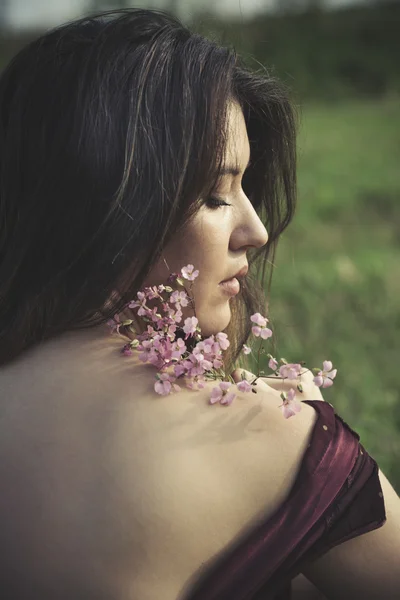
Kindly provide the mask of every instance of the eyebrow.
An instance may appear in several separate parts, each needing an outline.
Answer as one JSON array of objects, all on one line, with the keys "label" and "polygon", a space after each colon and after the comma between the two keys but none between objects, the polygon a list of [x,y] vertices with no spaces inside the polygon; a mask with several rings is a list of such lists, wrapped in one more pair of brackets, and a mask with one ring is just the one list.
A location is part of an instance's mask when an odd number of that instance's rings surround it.
[{"label": "eyebrow", "polygon": [[[237,166],[230,165],[223,167],[220,172],[220,176],[227,175],[231,175],[235,177],[239,176],[241,172],[238,166]],[[251,164],[251,160],[249,160],[244,170],[245,171],[248,169]]]}]

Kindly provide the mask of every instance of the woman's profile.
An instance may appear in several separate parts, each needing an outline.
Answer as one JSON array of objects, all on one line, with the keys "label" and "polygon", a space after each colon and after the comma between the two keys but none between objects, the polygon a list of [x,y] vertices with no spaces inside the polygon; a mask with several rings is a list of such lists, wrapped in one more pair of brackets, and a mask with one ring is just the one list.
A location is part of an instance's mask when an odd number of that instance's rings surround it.
[{"label": "woman's profile", "polygon": [[[329,600],[400,598],[400,499],[356,434],[324,399],[310,377],[304,377],[301,413],[290,419],[281,419],[281,383],[260,379],[257,393],[240,396],[230,407],[209,405],[209,384],[197,392],[189,389],[164,397],[154,394],[154,368],[136,357],[121,357],[121,337],[109,335],[108,319],[121,314],[142,287],[167,283],[170,274],[192,263],[200,273],[193,285],[196,313],[203,336],[226,331],[231,343],[225,357],[225,371],[241,377],[235,365],[250,332],[249,315],[265,310],[265,289],[278,238],[293,218],[296,198],[296,114],[284,86],[266,72],[258,75],[245,68],[233,51],[188,30],[177,19],[158,11],[134,9],[104,13],[79,19],[49,31],[22,49],[2,72],[0,82],[0,464],[1,590],[6,600],[255,600],[291,598],[291,582],[301,573]],[[240,293],[231,293],[223,283],[240,273]]]}]

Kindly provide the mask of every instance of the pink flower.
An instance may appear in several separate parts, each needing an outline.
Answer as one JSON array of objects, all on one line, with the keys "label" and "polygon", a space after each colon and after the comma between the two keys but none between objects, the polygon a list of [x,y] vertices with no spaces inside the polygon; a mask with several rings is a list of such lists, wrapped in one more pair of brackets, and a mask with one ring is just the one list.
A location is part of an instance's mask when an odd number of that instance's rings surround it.
[{"label": "pink flower", "polygon": [[301,405],[295,398],[296,391],[293,388],[288,391],[286,398],[283,401],[282,405],[279,406],[283,408],[282,409],[283,416],[287,419],[293,416],[301,410]]},{"label": "pink flower", "polygon": [[318,373],[316,377],[313,378],[314,383],[319,387],[325,388],[329,387],[333,385],[333,380],[336,376],[337,372],[337,368],[332,370],[332,366],[333,366],[331,361],[323,361],[323,370]]},{"label": "pink flower", "polygon": [[194,271],[194,267],[192,264],[188,264],[188,265],[182,268],[181,270],[182,276],[186,279],[190,281],[194,281],[197,277],[199,275],[199,271],[197,270]]},{"label": "pink flower", "polygon": [[272,330],[268,328],[262,328],[260,333],[260,337],[263,339],[267,339],[271,337],[272,335]]},{"label": "pink flower", "polygon": [[228,406],[231,405],[236,395],[235,393],[231,392],[232,393],[228,393],[225,395],[223,397],[220,401],[220,404]]},{"label": "pink flower", "polygon": [[230,405],[236,396],[236,394],[232,392],[228,393],[228,391],[231,386],[231,382],[221,381],[218,387],[213,387],[209,401],[210,404],[214,404],[218,402],[226,406]]},{"label": "pink flower", "polygon": [[165,373],[157,375],[158,379],[154,385],[154,388],[157,393],[161,395],[166,395],[170,394],[172,390],[171,377],[169,374]]},{"label": "pink flower", "polygon": [[268,365],[270,369],[275,371],[277,369],[278,365],[278,363],[276,359],[272,357],[271,357],[269,361]]},{"label": "pink flower", "polygon": [[267,339],[272,336],[272,331],[268,328],[265,327],[263,328],[257,325],[252,327],[252,332],[256,337],[260,337],[259,336],[263,339]]},{"label": "pink flower", "polygon": [[139,307],[139,309],[136,313],[140,316],[145,316],[148,309],[146,305],[146,296],[144,292],[138,291],[137,296],[138,300],[134,301],[132,301],[128,304],[128,308],[132,309],[135,308]]},{"label": "pink flower", "polygon": [[227,334],[222,332],[220,332],[216,334],[216,339],[219,345],[222,350],[226,350],[229,347],[230,343]]},{"label": "pink flower", "polygon": [[188,317],[186,320],[185,318],[183,330],[186,334],[185,338],[186,340],[189,336],[194,334],[196,330],[196,327],[198,323],[198,319],[195,317]]},{"label": "pink flower", "polygon": [[180,311],[179,309],[175,311],[171,311],[169,317],[176,323],[180,323],[182,319],[183,314],[181,310]]},{"label": "pink flower", "polygon": [[139,360],[143,362],[147,362],[149,359],[150,353],[154,352],[153,351],[153,341],[151,340],[145,340],[136,348],[142,353],[140,354],[139,355]]},{"label": "pink flower", "polygon": [[247,380],[243,380],[238,383],[237,384],[237,389],[238,387],[239,391],[244,392],[246,393],[251,391],[252,389],[252,387]]},{"label": "pink flower", "polygon": [[279,369],[279,373],[280,377],[285,378],[292,379],[290,380],[296,379],[301,372],[301,368],[302,368],[300,364],[290,363],[282,365]]},{"label": "pink flower", "polygon": [[151,286],[153,287],[149,287],[145,288],[145,292],[148,299],[161,298],[161,296],[159,290],[157,286]]},{"label": "pink flower", "polygon": [[178,377],[184,374],[187,370],[184,365],[183,365],[179,363],[174,366],[174,372],[176,376],[177,377]]},{"label": "pink flower", "polygon": [[179,304],[179,306],[186,307],[188,304],[188,297],[185,291],[174,291],[171,295],[169,301],[171,303],[175,304]]},{"label": "pink flower", "polygon": [[120,318],[118,314],[115,314],[113,318],[107,321],[107,325],[109,326],[111,330],[110,333],[114,333],[115,330],[119,335],[119,331],[122,324]]},{"label": "pink flower", "polygon": [[251,348],[248,346],[244,344],[243,345],[243,350],[242,350],[244,354],[249,355],[247,354],[251,353]]},{"label": "pink flower", "polygon": [[132,350],[129,344],[127,344],[123,347],[122,352],[122,354],[125,356],[132,356]]},{"label": "pink flower", "polygon": [[183,340],[179,338],[175,343],[173,347],[176,349],[172,351],[172,353],[171,357],[179,359],[181,356],[186,350],[186,345]]},{"label": "pink flower", "polygon": [[254,313],[250,318],[251,321],[255,323],[260,327],[266,327],[268,320],[259,313]]}]

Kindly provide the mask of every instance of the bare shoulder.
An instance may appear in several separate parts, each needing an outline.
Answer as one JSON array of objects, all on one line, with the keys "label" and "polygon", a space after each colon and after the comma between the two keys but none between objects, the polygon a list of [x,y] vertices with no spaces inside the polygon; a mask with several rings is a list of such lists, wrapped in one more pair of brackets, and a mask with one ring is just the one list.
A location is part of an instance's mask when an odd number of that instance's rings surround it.
[{"label": "bare shoulder", "polygon": [[400,596],[400,573],[399,568],[400,546],[400,499],[385,475],[379,470],[379,477],[384,498],[387,521],[380,528],[356,537],[333,548],[325,555],[308,566],[304,573],[330,600],[352,600],[357,597],[366,600],[397,600]]},{"label": "bare shoulder", "polygon": [[[280,392],[260,381],[257,394],[239,394],[231,407],[208,404],[212,384],[197,392],[186,389],[166,397],[156,396],[153,387],[154,369],[136,369],[116,354],[120,340],[106,344],[91,341],[77,352],[74,344],[51,348],[0,374],[0,392],[7,394],[8,407],[3,414],[0,447],[3,486],[7,491],[2,497],[2,520],[3,542],[23,538],[28,560],[56,569],[62,564],[67,576],[84,580],[89,572],[95,573],[98,588],[112,587],[129,597],[140,597],[144,600],[161,597],[157,582],[162,582],[162,598],[176,599],[195,577],[199,567],[217,558],[260,519],[272,514],[289,493],[299,468],[316,419],[315,409],[305,404],[299,414],[286,421],[279,410]],[[12,476],[18,470],[19,486],[12,485]]]},{"label": "bare shoulder", "polygon": [[[166,398],[144,397],[131,416],[122,419],[114,449],[114,464],[118,465],[119,488],[124,490],[125,506],[129,505],[131,513],[125,517],[132,525],[132,559],[138,567],[133,585],[131,572],[125,573],[138,596],[142,597],[156,571],[164,580],[171,577],[172,598],[176,597],[191,584],[199,567],[219,557],[261,520],[272,515],[288,495],[298,472],[316,420],[316,413],[311,406],[303,405],[303,410],[294,418],[285,421],[279,408],[281,401],[279,393],[259,384],[257,394],[239,394],[231,406],[209,405],[208,400],[213,384],[207,384],[205,389],[196,392],[186,390]],[[135,524],[139,524],[143,535],[139,536]],[[121,514],[121,506],[114,509]]]}]

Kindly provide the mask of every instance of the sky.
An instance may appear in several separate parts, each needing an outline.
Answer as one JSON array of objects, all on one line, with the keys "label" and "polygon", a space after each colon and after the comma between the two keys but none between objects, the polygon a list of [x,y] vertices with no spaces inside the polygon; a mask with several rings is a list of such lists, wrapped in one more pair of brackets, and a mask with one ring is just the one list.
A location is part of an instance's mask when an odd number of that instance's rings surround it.
[{"label": "sky", "polygon": [[[0,10],[4,11],[7,23],[14,28],[24,28],[44,25],[50,27],[81,15],[87,11],[90,0],[0,0]],[[250,16],[262,11],[273,9],[280,0],[200,0],[204,7],[209,6],[221,13],[228,15],[238,14],[236,15]],[[137,6],[161,8],[167,8],[171,0],[132,0],[132,6]],[[184,18],[192,13],[192,7],[199,4],[199,0],[175,0],[181,10],[180,16]],[[358,4],[367,2],[369,0],[325,0],[326,6],[338,7],[350,4]]]}]

